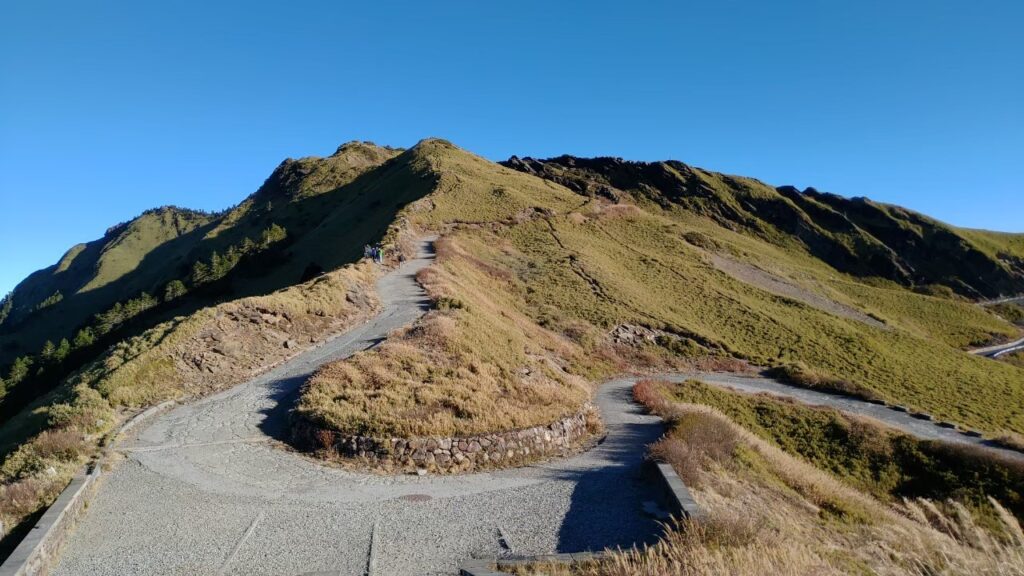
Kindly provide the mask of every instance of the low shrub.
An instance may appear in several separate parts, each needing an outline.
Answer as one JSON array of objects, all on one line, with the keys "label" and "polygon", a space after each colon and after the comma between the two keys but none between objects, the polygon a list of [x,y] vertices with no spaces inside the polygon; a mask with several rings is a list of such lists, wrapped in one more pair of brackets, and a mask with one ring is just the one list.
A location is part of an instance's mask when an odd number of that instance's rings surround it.
[{"label": "low shrub", "polygon": [[650,447],[650,456],[658,460],[669,463],[688,485],[699,487],[701,483],[701,477],[698,472],[710,462],[720,465],[725,465],[731,461],[739,441],[739,437],[732,426],[722,418],[700,413],[687,413],[672,419],[672,434],[658,441]]},{"label": "low shrub", "polygon": [[82,434],[76,430],[68,428],[62,428],[44,431],[32,443],[34,450],[39,457],[45,459],[56,459],[62,461],[72,461],[77,459],[87,450]]},{"label": "low shrub", "polygon": [[992,439],[995,444],[1005,447],[1024,452],[1024,435],[1019,434],[1012,432],[1007,432]]},{"label": "low shrub", "polygon": [[1019,518],[1024,518],[1024,464],[977,447],[921,440],[864,419],[851,418],[833,409],[809,406],[767,395],[752,395],[724,390],[695,381],[678,384],[648,380],[643,387],[643,398],[655,398],[653,405],[660,414],[674,415],[673,402],[695,403],[713,407],[744,428],[784,450],[836,475],[857,488],[887,501],[920,497],[937,500],[955,499],[971,506],[981,520],[993,520],[989,497],[996,498]]},{"label": "low shrub", "polygon": [[811,368],[800,362],[775,367],[768,370],[766,374],[774,378],[796,385],[816,390],[846,395],[873,401],[882,400],[875,391],[864,386],[836,377],[817,369]]}]

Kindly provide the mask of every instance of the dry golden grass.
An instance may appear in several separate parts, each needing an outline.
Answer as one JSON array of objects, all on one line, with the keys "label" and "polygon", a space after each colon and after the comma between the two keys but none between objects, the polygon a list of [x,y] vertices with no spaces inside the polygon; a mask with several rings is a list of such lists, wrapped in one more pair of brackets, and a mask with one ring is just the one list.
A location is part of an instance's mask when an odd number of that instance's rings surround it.
[{"label": "dry golden grass", "polygon": [[[301,409],[307,420],[329,429],[368,434],[410,433],[437,434],[511,426],[558,415],[556,391],[521,401],[507,398],[516,390],[544,390],[539,382],[558,380],[560,370],[595,381],[616,371],[679,369],[682,365],[715,364],[790,366],[790,378],[802,384],[899,402],[942,419],[992,433],[1021,427],[1020,414],[1009,407],[1019,404],[1021,371],[953,352],[950,347],[1012,328],[974,306],[919,296],[896,286],[867,284],[839,273],[792,246],[778,246],[716,225],[694,214],[664,209],[636,195],[618,203],[580,196],[565,187],[499,166],[435,139],[416,146],[410,164],[421,176],[433,178],[433,191],[399,214],[413,226],[445,234],[438,244],[439,269],[421,277],[433,285],[436,310],[418,327],[377,350],[323,370],[306,390]],[[712,248],[753,267],[775,271],[837,303],[884,319],[890,329],[881,329],[771,293],[718,271],[703,255]],[[623,322],[678,335],[677,346],[663,343],[627,346],[608,340],[609,331]],[[467,391],[490,396],[498,411],[483,410],[483,400],[467,397]],[[987,392],[967,397],[957,393],[965,384]],[[538,378],[537,384],[522,384],[517,370]],[[551,374],[530,367],[555,364]],[[706,247],[698,250],[688,238]]]},{"label": "dry golden grass", "polygon": [[584,379],[568,371],[566,361],[580,355],[580,349],[565,338],[537,325],[518,311],[517,297],[502,286],[509,280],[503,270],[489,266],[469,255],[450,239],[437,242],[437,264],[418,275],[436,308],[410,328],[394,335],[377,348],[321,368],[305,386],[297,412],[315,425],[343,433],[376,436],[460,436],[545,425],[579,411],[589,398],[591,389]]},{"label": "dry golden grass", "polygon": [[1007,432],[992,439],[996,444],[1015,449],[1020,451],[1024,451],[1024,435],[1013,432]]},{"label": "dry golden grass", "polygon": [[[264,296],[249,297],[200,310],[188,317],[165,322],[140,335],[117,344],[99,361],[86,368],[75,381],[96,388],[115,406],[142,407],[180,396],[199,395],[240,383],[257,371],[296,353],[296,348],[284,348],[283,340],[295,339],[297,347],[306,347],[313,341],[352,325],[375,308],[376,302],[371,289],[378,268],[366,263],[360,263],[318,277],[303,284],[292,286]],[[280,318],[272,324],[252,321],[261,318]]]},{"label": "dry golden grass", "polygon": [[[296,348],[284,348],[279,340],[264,338],[267,327],[246,321],[230,321],[231,317],[255,312],[290,320],[273,328],[283,337],[302,337],[300,346],[308,346],[312,340],[353,324],[376,306],[370,287],[377,274],[376,267],[363,263],[326,274],[311,281],[263,296],[247,298],[200,310],[189,317],[168,321],[115,346],[34,405],[0,427],[0,439],[29,437],[5,457],[0,468],[0,521],[7,528],[21,524],[35,511],[53,501],[87,457],[95,452],[98,441],[117,424],[116,408],[141,408],[169,398],[200,395],[245,381],[253,372],[296,352]],[[201,365],[196,359],[219,355],[211,350],[218,343],[209,337],[217,332],[222,340],[249,344],[234,346],[231,362]]]}]

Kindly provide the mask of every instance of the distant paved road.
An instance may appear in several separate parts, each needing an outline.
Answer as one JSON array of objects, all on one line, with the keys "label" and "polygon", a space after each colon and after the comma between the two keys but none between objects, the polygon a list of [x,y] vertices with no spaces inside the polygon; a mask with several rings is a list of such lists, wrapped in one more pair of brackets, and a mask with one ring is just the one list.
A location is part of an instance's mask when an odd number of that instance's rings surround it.
[{"label": "distant paved road", "polygon": [[991,300],[976,302],[982,306],[988,306],[1000,304],[1005,303],[1024,303],[1024,295],[1020,295],[1018,296],[1014,296]]},{"label": "distant paved road", "polygon": [[969,353],[983,356],[991,358],[997,358],[1000,356],[1020,350],[1024,349],[1024,337],[1015,341],[1003,344],[970,350]]},{"label": "distant paved road", "polygon": [[[1024,349],[1024,338],[1009,343],[969,350],[969,353],[983,356],[991,358],[997,358],[1002,355]],[[1024,295],[979,302],[977,303],[982,307],[1006,303],[1020,303],[1024,304]]]},{"label": "distant paved road", "polygon": [[630,400],[631,379],[614,380],[601,387],[597,400],[608,428],[608,439],[598,448],[576,457],[516,470],[460,476],[390,477],[356,473],[329,467],[283,448],[274,441],[286,432],[287,408],[292,405],[299,386],[318,365],[372,346],[394,329],[409,324],[424,313],[427,299],[413,276],[433,258],[425,242],[420,256],[379,280],[378,289],[385,310],[373,320],[255,380],[157,417],[123,448],[128,458],[107,475],[86,516],[73,534],[55,571],[56,575],[209,574],[366,574],[369,568],[378,575],[454,574],[457,561],[477,555],[531,554],[625,546],[657,538],[659,527],[641,511],[652,490],[639,474],[646,445],[661,436],[660,420],[641,413]]},{"label": "distant paved road", "polygon": [[810,405],[828,406],[850,414],[865,416],[922,439],[943,441],[951,443],[977,446],[1015,460],[1024,461],[1024,453],[1014,450],[995,446],[982,438],[965,435],[957,431],[888,407],[845,396],[836,395],[812,390],[783,383],[767,378],[718,373],[688,373],[656,376],[660,378],[676,382],[694,379],[716,386],[747,393],[764,393],[791,398]]}]

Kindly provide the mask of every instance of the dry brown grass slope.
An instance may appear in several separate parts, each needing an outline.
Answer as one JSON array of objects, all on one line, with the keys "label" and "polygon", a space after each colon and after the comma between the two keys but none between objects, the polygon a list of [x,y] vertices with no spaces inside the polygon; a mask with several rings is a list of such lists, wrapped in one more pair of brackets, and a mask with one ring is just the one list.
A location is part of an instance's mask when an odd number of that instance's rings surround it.
[{"label": "dry brown grass slope", "polygon": [[18,416],[0,426],[0,438],[19,438],[20,445],[6,456],[0,468],[0,520],[7,529],[4,550],[29,527],[24,523],[33,512],[52,501],[77,469],[94,454],[99,441],[127,417],[144,407],[169,399],[194,398],[241,383],[253,375],[366,318],[377,307],[372,284],[378,272],[377,267],[364,263],[323,275],[317,279],[264,296],[246,298],[215,306],[163,323],[117,345]]},{"label": "dry brown grass slope", "polygon": [[731,575],[738,576],[832,574],[938,575],[1024,575],[1024,533],[1016,519],[995,502],[996,531],[980,525],[970,511],[958,503],[913,499],[887,504],[857,490],[745,430],[715,410],[702,405],[665,403],[660,397],[645,398],[673,422],[670,434],[655,447],[654,454],[670,462],[688,482],[693,495],[707,515],[705,522],[669,526],[662,542],[643,550],[617,553],[608,559],[570,566],[543,564],[520,569],[517,574],[598,576]]}]

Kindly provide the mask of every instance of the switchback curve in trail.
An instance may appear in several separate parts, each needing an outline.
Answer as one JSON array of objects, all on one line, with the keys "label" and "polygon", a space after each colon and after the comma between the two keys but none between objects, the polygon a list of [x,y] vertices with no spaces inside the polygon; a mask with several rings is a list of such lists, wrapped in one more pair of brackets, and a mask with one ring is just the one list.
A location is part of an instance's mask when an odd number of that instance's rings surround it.
[{"label": "switchback curve in trail", "polygon": [[[644,509],[656,492],[641,472],[646,447],[664,432],[659,419],[645,413],[631,400],[631,388],[640,376],[614,378],[600,386],[596,399],[608,432],[604,442],[584,454],[517,469],[453,476],[386,476],[341,470],[283,448],[277,439],[287,432],[287,413],[302,382],[321,364],[346,357],[382,341],[390,331],[410,324],[426,312],[427,300],[414,275],[432,261],[431,242],[424,240],[417,257],[383,276],[376,285],[384,308],[377,317],[247,383],[153,418],[134,438],[119,446],[126,458],[106,476],[53,571],[56,575],[207,574],[455,574],[458,562],[468,557],[597,550],[654,541],[661,530]],[[981,445],[985,442],[877,404],[786,385],[766,378],[709,373],[657,375],[676,382],[691,378],[745,392],[766,392],[869,417],[922,438]],[[1022,454],[1004,449],[1013,458]]]},{"label": "switchback curve in trail", "polygon": [[645,502],[654,498],[654,490],[641,472],[646,446],[662,434],[661,422],[631,402],[631,378],[616,379],[602,386],[596,398],[607,428],[607,439],[597,447],[577,456],[512,470],[456,476],[386,476],[341,470],[285,449],[276,441],[286,433],[287,413],[302,382],[322,363],[346,357],[383,340],[391,330],[410,324],[426,311],[426,295],[415,281],[415,274],[433,260],[429,241],[423,241],[419,256],[381,278],[377,287],[384,309],[377,317],[249,382],[153,418],[136,436],[119,447],[127,457],[107,475],[63,553],[54,574],[365,574],[372,563],[374,574],[455,574],[458,562],[468,557],[594,550],[654,541],[661,531],[656,521],[645,513]]}]

